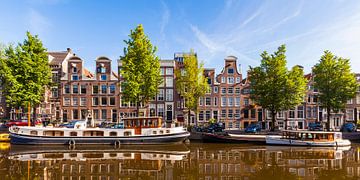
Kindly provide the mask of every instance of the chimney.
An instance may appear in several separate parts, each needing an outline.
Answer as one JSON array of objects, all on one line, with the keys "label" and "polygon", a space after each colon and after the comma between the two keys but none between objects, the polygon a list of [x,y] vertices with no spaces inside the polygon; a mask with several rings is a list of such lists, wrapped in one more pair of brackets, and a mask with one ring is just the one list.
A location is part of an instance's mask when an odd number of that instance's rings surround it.
[{"label": "chimney", "polygon": [[69,53],[73,53],[72,52],[71,48],[67,48],[67,52]]}]

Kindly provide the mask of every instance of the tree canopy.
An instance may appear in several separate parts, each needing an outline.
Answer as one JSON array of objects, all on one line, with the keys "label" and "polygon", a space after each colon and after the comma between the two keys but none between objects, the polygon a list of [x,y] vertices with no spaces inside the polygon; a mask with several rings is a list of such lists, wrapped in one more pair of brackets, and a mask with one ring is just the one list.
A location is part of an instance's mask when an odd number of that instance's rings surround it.
[{"label": "tree canopy", "polygon": [[176,86],[177,90],[184,99],[185,101],[185,105],[188,110],[188,125],[190,125],[190,121],[191,111],[197,113],[198,107],[199,98],[204,96],[207,91],[208,91],[209,87],[208,82],[207,84],[207,79],[204,75],[203,63],[199,63],[197,57],[193,51],[191,51],[190,54],[184,56],[184,64],[183,68],[175,71],[176,79]]},{"label": "tree canopy", "polygon": [[299,66],[295,66],[290,70],[287,69],[286,64],[287,63],[285,54],[286,50],[285,45],[281,45],[275,53],[270,55],[265,51],[261,55],[262,60],[260,66],[256,67],[250,67],[249,77],[251,88],[251,98],[256,104],[261,106],[271,112],[272,123],[271,130],[275,130],[276,114],[281,111],[290,109],[300,104],[304,101],[304,96],[305,96],[307,80],[304,77],[303,68]]},{"label": "tree canopy", "polygon": [[356,80],[355,74],[351,72],[351,68],[350,66],[349,59],[347,59],[333,55],[330,51],[324,51],[324,54],[321,58],[319,62],[315,65],[313,69],[314,81],[314,88],[317,88],[320,92],[318,96],[320,101],[320,105],[326,109],[328,114],[327,119],[327,128],[329,131],[330,125],[329,126],[330,119],[330,115],[331,111],[337,111],[343,109],[347,101],[356,96],[356,92],[358,87]]},{"label": "tree canopy", "polygon": [[4,92],[7,103],[8,103],[15,107],[22,106],[28,103],[39,104],[43,98],[46,89],[51,82],[51,70],[48,64],[48,58],[47,49],[43,45],[37,35],[33,36],[30,32],[26,32],[27,37],[22,44],[21,42],[15,47],[11,45],[5,49],[5,55],[0,60],[0,74],[2,78],[2,82],[4,87]]},{"label": "tree canopy", "polygon": [[121,56],[120,59],[122,63],[122,68],[120,72],[124,79],[121,83],[123,88],[122,94],[123,92],[122,100],[127,101],[135,102],[137,106],[137,114],[139,110],[140,103],[146,105],[151,98],[155,97],[158,91],[158,87],[162,81],[160,74],[160,64],[159,59],[155,54],[157,49],[151,43],[149,39],[145,33],[142,25],[140,23],[135,29],[130,31],[129,40],[124,40],[125,44],[128,46],[124,48],[124,56]]}]

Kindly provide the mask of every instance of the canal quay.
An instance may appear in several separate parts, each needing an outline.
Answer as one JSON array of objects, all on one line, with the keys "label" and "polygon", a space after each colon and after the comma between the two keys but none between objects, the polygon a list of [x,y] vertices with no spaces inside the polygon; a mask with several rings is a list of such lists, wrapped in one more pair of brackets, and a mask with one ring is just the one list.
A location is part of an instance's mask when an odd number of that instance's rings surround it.
[{"label": "canal quay", "polygon": [[107,179],[178,179],[185,180],[189,179],[218,180],[249,179],[358,179],[360,172],[360,144],[353,143],[352,147],[340,148],[319,148],[279,146],[273,146],[242,144],[191,143],[187,144],[137,146],[139,145],[126,145],[116,148],[112,146],[79,146],[74,147],[62,146],[33,146],[11,145],[7,143],[1,143],[0,179],[57,179],[68,180]]}]

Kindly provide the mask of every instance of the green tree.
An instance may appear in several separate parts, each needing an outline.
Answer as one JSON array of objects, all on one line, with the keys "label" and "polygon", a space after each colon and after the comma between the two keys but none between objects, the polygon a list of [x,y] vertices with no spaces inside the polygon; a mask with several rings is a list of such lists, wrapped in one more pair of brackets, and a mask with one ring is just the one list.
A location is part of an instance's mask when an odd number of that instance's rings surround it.
[{"label": "green tree", "polygon": [[257,104],[270,111],[272,120],[271,130],[274,131],[275,127],[276,118],[276,114],[281,111],[290,109],[295,107],[303,102],[305,94],[307,81],[303,75],[303,71],[302,67],[295,66],[290,70],[287,69],[286,64],[287,63],[285,54],[286,50],[285,45],[281,45],[278,49],[274,54],[270,55],[265,51],[261,54],[262,59],[260,66],[256,67],[250,67],[249,77],[251,88],[251,99]]},{"label": "green tree", "polygon": [[320,105],[326,109],[328,113],[326,127],[328,131],[330,128],[330,111],[338,111],[343,109],[347,100],[355,97],[358,86],[356,81],[355,74],[351,72],[351,67],[348,59],[347,59],[333,55],[330,51],[325,51],[319,62],[315,65],[313,69],[314,81],[314,88],[318,89],[320,93],[319,94]]},{"label": "green tree", "polygon": [[5,58],[1,58],[0,67],[0,72],[3,82],[5,95],[7,103],[16,107],[28,105],[30,103],[36,107],[43,99],[46,88],[51,84],[51,70],[48,64],[48,58],[47,49],[43,45],[37,35],[33,36],[30,32],[26,32],[27,37],[23,43],[19,43],[15,48],[11,45],[5,49]]},{"label": "green tree", "polygon": [[185,105],[188,110],[188,125],[190,125],[191,110],[197,114],[198,110],[198,102],[200,97],[203,97],[208,90],[209,86],[207,82],[207,78],[204,75],[203,63],[199,63],[196,55],[192,50],[189,54],[184,56],[184,65],[183,69],[179,69],[175,71],[176,81],[176,86],[177,90],[185,101]]},{"label": "green tree", "polygon": [[135,29],[130,31],[129,40],[124,40],[127,46],[124,50],[124,56],[120,57],[122,64],[122,69],[120,73],[124,79],[122,83],[122,87],[124,87],[123,94],[122,98],[126,101],[136,102],[137,112],[138,115],[140,104],[146,105],[151,98],[155,97],[158,91],[158,87],[162,81],[160,74],[160,65],[159,58],[155,55],[157,48],[152,45],[149,39],[145,33],[142,25],[140,23]]}]

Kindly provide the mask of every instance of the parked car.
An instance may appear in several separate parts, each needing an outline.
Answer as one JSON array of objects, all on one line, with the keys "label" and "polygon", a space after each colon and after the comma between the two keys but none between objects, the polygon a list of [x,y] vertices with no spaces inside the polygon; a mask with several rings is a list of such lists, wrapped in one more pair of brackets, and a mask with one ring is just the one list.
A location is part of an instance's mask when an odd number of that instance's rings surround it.
[{"label": "parked car", "polygon": [[[16,126],[28,126],[28,121],[27,119],[23,119],[21,120],[12,120],[5,123],[6,128],[7,127],[10,127],[15,125]],[[40,120],[36,120],[34,124],[34,122],[31,123],[32,127],[34,125],[41,124],[41,121]]]},{"label": "parked car", "polygon": [[357,127],[356,127],[354,123],[346,123],[341,127],[340,131],[345,132],[355,132]]},{"label": "parked car", "polygon": [[321,122],[310,122],[308,125],[308,130],[313,131],[323,131],[323,124],[322,126]]},{"label": "parked car", "polygon": [[208,133],[221,132],[224,130],[224,127],[222,123],[214,123],[210,124],[207,128],[207,131]]},{"label": "parked car", "polygon": [[261,126],[258,124],[250,124],[249,126],[245,128],[245,133],[256,133],[261,131]]}]

